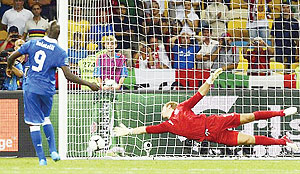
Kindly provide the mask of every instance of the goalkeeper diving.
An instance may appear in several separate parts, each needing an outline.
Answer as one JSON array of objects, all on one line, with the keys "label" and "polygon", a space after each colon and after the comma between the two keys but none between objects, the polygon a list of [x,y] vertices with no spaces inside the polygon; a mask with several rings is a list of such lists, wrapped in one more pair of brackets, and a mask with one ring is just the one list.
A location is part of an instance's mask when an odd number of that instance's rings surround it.
[{"label": "goalkeeper diving", "polygon": [[195,115],[192,109],[208,92],[215,79],[223,72],[221,68],[214,71],[193,97],[181,103],[179,103],[172,101],[165,104],[162,109],[161,114],[162,117],[167,120],[157,125],[145,126],[134,128],[128,128],[121,123],[119,126],[114,128],[114,136],[124,136],[134,134],[145,134],[143,133],[153,134],[164,133],[168,132],[201,142],[205,140],[207,141],[214,142],[231,146],[246,145],[282,145],[290,147],[294,151],[298,151],[299,149],[297,145],[289,139],[290,138],[286,135],[279,139],[272,138],[258,135],[255,136],[232,130],[228,130],[228,129],[237,127],[244,124],[258,120],[263,120],[278,116],[283,117],[289,116],[297,113],[297,107],[292,107],[278,111],[257,111],[253,113],[240,114],[234,113],[219,115],[212,115],[208,117],[204,114]]}]

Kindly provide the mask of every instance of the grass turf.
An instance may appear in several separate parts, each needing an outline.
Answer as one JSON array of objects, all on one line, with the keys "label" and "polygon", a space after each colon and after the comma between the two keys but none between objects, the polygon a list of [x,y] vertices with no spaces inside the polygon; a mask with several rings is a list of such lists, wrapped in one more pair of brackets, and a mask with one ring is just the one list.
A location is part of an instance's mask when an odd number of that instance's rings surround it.
[{"label": "grass turf", "polygon": [[68,160],[60,161],[55,163],[50,159],[48,159],[48,166],[39,166],[37,158],[0,158],[0,173],[18,173],[22,174],[31,173],[38,173],[45,174],[52,173],[57,174],[64,173],[81,174],[86,173],[91,174],[95,173],[102,174],[175,174],[177,173],[182,174],[187,173],[196,174],[200,173],[211,174],[228,174],[235,174],[239,173],[252,174],[265,174],[269,173],[276,174],[291,174],[300,173],[300,161],[292,160],[284,160],[280,161],[270,160],[200,160],[175,160],[171,161],[163,160],[146,160],[148,161],[140,160],[134,160],[130,161],[126,160]]}]

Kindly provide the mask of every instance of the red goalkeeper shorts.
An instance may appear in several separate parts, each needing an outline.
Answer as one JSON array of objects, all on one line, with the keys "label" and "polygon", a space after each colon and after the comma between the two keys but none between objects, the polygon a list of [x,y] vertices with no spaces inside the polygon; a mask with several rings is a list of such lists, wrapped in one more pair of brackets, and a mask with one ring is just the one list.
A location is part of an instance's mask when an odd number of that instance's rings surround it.
[{"label": "red goalkeeper shorts", "polygon": [[213,115],[206,118],[206,129],[205,133],[206,137],[205,140],[212,142],[214,142],[231,146],[237,146],[238,144],[237,140],[238,138],[238,133],[240,132],[229,130],[227,129],[232,128],[239,127],[240,123],[240,114],[234,113],[230,113],[232,114],[226,114],[218,116],[219,115]]}]

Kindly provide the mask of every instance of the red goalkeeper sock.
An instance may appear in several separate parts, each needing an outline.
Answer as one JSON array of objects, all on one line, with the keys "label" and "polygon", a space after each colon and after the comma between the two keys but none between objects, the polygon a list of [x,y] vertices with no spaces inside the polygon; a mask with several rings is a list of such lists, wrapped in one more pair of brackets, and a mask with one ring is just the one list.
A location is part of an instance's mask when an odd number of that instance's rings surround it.
[{"label": "red goalkeeper sock", "polygon": [[255,144],[258,145],[286,145],[286,141],[283,139],[277,139],[264,136],[254,136],[255,138]]},{"label": "red goalkeeper sock", "polygon": [[255,120],[267,119],[277,116],[285,116],[285,113],[284,115],[283,110],[279,111],[258,111],[254,112]]}]

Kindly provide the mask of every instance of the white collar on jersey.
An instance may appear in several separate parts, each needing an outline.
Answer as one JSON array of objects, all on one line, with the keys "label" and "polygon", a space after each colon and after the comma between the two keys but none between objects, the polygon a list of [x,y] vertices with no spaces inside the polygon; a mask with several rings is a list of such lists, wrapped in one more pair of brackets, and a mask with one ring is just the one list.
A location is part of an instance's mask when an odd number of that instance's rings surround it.
[{"label": "white collar on jersey", "polygon": [[43,39],[48,42],[52,43],[56,43],[57,45],[57,40],[55,39],[49,38],[48,36],[44,36]]}]

